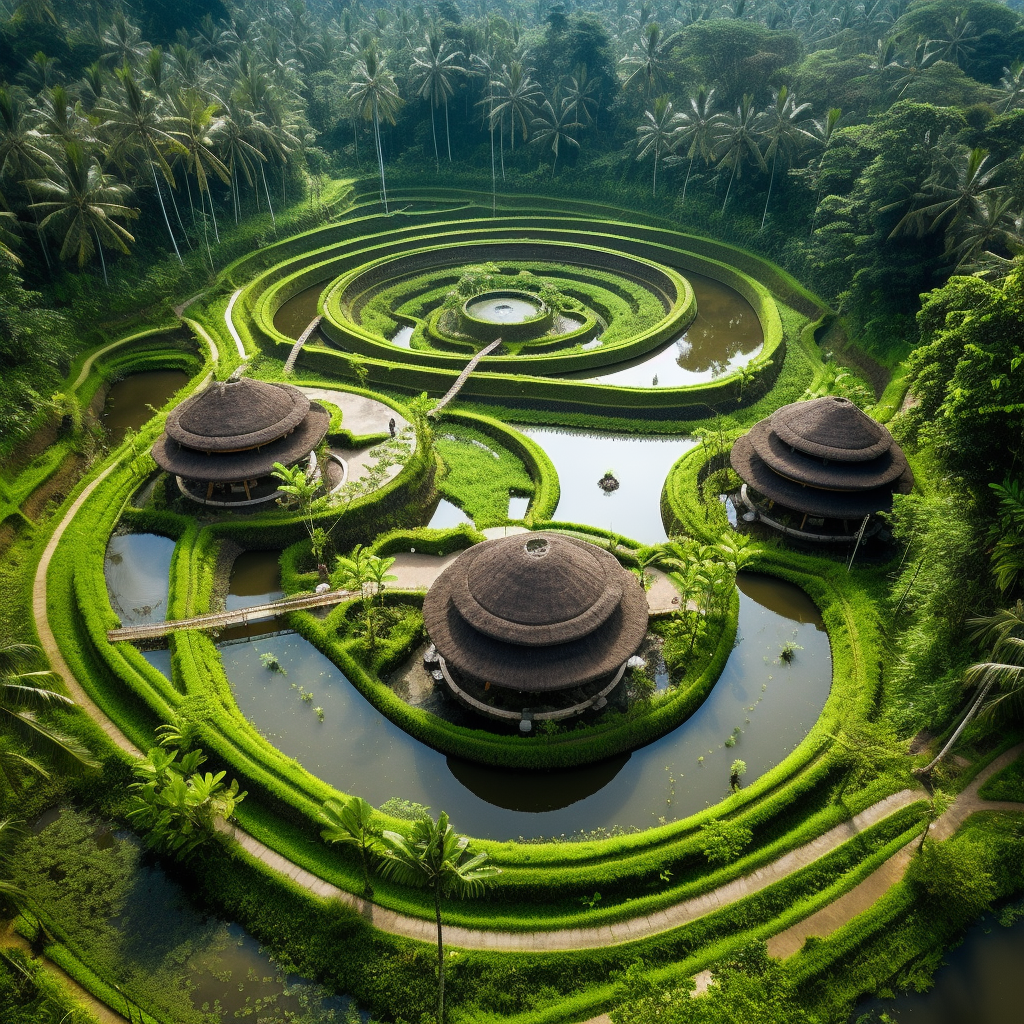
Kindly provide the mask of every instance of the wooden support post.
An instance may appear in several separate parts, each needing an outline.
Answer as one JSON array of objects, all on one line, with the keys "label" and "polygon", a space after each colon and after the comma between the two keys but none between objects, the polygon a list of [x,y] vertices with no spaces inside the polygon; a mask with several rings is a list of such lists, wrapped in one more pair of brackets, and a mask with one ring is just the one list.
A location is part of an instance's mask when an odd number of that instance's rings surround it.
[{"label": "wooden support post", "polygon": [[251,497],[248,480],[243,480],[243,486],[248,500],[251,500]]},{"label": "wooden support post", "polygon": [[209,481],[206,494],[206,499],[208,500],[212,497],[214,485],[214,481]]},{"label": "wooden support post", "polygon": [[805,513],[804,515],[799,529],[802,531],[806,523],[809,513]]}]

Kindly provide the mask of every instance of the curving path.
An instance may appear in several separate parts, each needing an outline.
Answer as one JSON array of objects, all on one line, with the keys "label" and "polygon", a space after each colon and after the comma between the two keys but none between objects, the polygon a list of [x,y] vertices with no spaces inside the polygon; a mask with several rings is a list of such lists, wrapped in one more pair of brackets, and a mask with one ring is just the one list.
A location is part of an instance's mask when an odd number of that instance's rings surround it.
[{"label": "curving path", "polygon": [[[904,790],[878,802],[809,843],[746,875],[703,895],[644,916],[591,928],[514,933],[448,926],[449,944],[465,948],[513,951],[545,951],[604,947],[656,935],[701,917],[759,891],[810,864],[891,813],[921,798],[921,791]],[[99,708],[78,683],[62,656],[49,623],[47,604],[47,572],[59,542],[76,513],[114,468],[113,463],[83,489],[57,526],[44,549],[33,581],[33,613],[40,641],[54,671],[63,677],[71,695],[119,748],[137,757],[142,753]],[[433,921],[406,916],[368,902],[311,874],[232,825],[222,827],[251,856],[319,897],[339,899],[356,909],[369,923],[390,933],[429,942],[435,937]],[[914,844],[910,844],[847,895],[772,939],[769,948],[773,955],[786,956],[797,950],[808,935],[828,934],[852,919],[901,878]],[[983,801],[978,794],[985,782],[1024,751],[1024,743],[1001,755],[981,772],[933,826],[933,835],[940,840],[952,834],[972,814],[980,810],[1024,810],[1024,804]],[[427,556],[402,555],[409,573],[423,565]],[[431,559],[438,570],[444,559]]]},{"label": "curving path", "polygon": [[299,385],[299,389],[311,400],[328,402],[342,409],[342,428],[356,437],[389,433],[389,421],[394,418],[397,433],[409,425],[407,420],[395,409],[383,402],[350,392],[319,387]]}]

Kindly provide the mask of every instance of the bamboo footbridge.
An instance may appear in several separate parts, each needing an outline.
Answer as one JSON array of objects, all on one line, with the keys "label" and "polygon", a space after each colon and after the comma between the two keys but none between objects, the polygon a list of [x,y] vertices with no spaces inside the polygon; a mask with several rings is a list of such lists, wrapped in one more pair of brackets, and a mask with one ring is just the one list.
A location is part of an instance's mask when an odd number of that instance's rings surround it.
[{"label": "bamboo footbridge", "polygon": [[301,350],[309,338],[319,326],[322,319],[322,315],[317,315],[310,323],[297,340],[290,351],[284,366],[284,373],[289,374],[293,371],[294,365]]},{"label": "bamboo footbridge", "polygon": [[481,359],[496,349],[501,343],[502,339],[498,338],[476,353],[459,375],[451,387],[432,410],[429,415],[434,418],[458,393],[471,373],[475,370]]},{"label": "bamboo footbridge", "polygon": [[319,594],[305,594],[266,603],[233,610],[213,613],[181,619],[133,625],[107,631],[107,638],[109,642],[130,641],[160,637],[179,630],[196,629],[217,629],[237,625],[246,625],[251,621],[276,616],[286,612],[333,605],[357,595],[355,591],[333,590]]}]

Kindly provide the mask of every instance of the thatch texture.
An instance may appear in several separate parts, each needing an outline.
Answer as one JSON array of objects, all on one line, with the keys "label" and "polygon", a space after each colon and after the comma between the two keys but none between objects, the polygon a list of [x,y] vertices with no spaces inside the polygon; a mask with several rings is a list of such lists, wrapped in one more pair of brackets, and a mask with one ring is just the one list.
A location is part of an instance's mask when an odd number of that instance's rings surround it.
[{"label": "thatch texture", "polygon": [[309,411],[310,400],[296,387],[243,378],[213,384],[184,401],[169,414],[165,432],[180,445],[203,452],[234,452],[266,445],[282,437],[301,423]]},{"label": "thatch texture", "polygon": [[622,567],[610,553],[586,543],[547,532],[501,538],[472,547],[457,558],[433,584],[423,604],[426,630],[450,669],[467,679],[526,692],[543,692],[583,685],[614,673],[636,651],[646,634],[648,613],[646,595],[636,578]]},{"label": "thatch texture", "polygon": [[269,475],[277,461],[289,467],[307,456],[326,436],[330,423],[330,413],[317,403],[310,403],[305,417],[291,433],[259,448],[230,452],[214,452],[210,454],[181,446],[166,434],[161,435],[152,448],[153,458],[161,468],[184,479],[218,483],[236,483]]},{"label": "thatch texture", "polygon": [[913,475],[902,451],[885,427],[870,418],[848,400],[831,396],[785,406],[757,424],[734,444],[730,458],[733,469],[748,485],[779,505],[810,516],[834,519],[856,519],[892,508],[892,493],[909,493],[913,486]]}]

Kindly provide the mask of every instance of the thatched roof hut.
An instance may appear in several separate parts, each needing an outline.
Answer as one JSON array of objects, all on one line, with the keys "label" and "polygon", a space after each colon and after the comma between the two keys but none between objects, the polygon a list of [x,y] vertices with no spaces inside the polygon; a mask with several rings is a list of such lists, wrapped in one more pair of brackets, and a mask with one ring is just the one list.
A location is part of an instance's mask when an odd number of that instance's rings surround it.
[{"label": "thatched roof hut", "polygon": [[253,493],[260,489],[272,494],[276,487],[260,486],[260,478],[269,477],[275,462],[290,466],[306,458],[327,434],[331,416],[322,406],[312,402],[296,387],[235,376],[225,382],[216,382],[186,400],[169,414],[164,433],[153,446],[152,455],[160,467],[176,476],[185,493],[199,501],[213,500],[215,486],[226,490],[224,496],[229,498],[232,484],[241,499],[254,500]]},{"label": "thatched roof hut", "polygon": [[866,516],[891,509],[893,493],[909,493],[913,486],[913,474],[904,455],[887,429],[845,398],[830,396],[783,406],[736,441],[731,452],[731,465],[743,481],[771,503],[801,514],[805,523],[808,517],[824,520],[861,520]]},{"label": "thatched roof hut", "polygon": [[591,544],[552,533],[539,532],[505,537],[479,544],[463,552],[435,581],[425,598],[423,612],[427,631],[449,671],[467,681],[525,692],[547,692],[585,685],[614,675],[636,651],[646,635],[648,616],[647,598],[636,577],[621,567],[612,554]]}]

